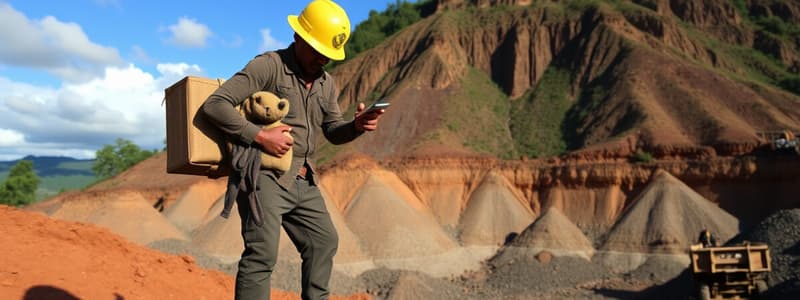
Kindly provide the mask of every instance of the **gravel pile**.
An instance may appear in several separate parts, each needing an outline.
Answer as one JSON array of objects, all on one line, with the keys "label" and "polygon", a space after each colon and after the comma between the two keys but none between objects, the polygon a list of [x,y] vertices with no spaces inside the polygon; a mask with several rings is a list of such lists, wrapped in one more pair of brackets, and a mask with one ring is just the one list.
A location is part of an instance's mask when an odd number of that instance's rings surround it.
[{"label": "gravel pile", "polygon": [[[375,300],[430,299],[581,299],[597,300],[618,299],[693,299],[695,288],[684,251],[704,226],[724,237],[735,234],[739,221],[662,170],[638,197],[632,206],[609,232],[598,231],[597,236],[608,236],[600,246],[637,263],[626,269],[592,254],[594,246],[584,233],[558,211],[547,211],[492,258],[476,265],[465,273],[449,273],[445,275],[380,267],[363,272],[356,277],[335,271],[331,279],[331,290],[335,294],[369,293]],[[389,192],[383,183],[373,178],[365,184],[364,195],[356,195],[341,221],[347,220],[354,233],[353,240],[374,256],[398,258],[436,257],[430,255],[455,247],[454,242],[429,218],[423,218],[400,197]],[[800,209],[781,211],[766,219],[749,231],[731,240],[730,244],[743,241],[762,242],[771,246],[773,272],[768,277],[770,299],[800,299]],[[170,253],[186,253],[195,257],[198,264],[235,275],[237,265],[210,255],[208,249],[177,239],[155,242],[148,246]],[[280,260],[271,279],[273,287],[293,291],[300,291],[300,262]],[[354,253],[344,261],[359,260],[365,253]],[[576,256],[564,255],[563,251],[579,251],[586,255]],[[367,199],[366,195],[376,194],[387,195],[381,199]],[[476,218],[473,223],[488,227],[486,220]],[[499,235],[490,230],[492,244]],[[491,207],[504,204],[484,200]],[[418,262],[414,264],[432,265],[436,262]]]},{"label": "gravel pile", "polygon": [[769,288],[767,295],[769,299],[800,299],[800,209],[792,209],[790,210],[781,210],[765,219],[751,229],[731,240],[730,244],[736,244],[745,241],[764,243],[769,245],[772,258],[772,271],[768,276],[768,284]]},{"label": "gravel pile", "polygon": [[[235,277],[237,270],[237,263],[227,263],[207,254],[203,251],[194,247],[189,242],[173,239],[155,242],[147,245],[149,247],[166,253],[177,254],[187,254],[193,256],[197,264],[205,268],[215,269]],[[272,286],[279,289],[299,292],[301,289],[300,263],[291,261],[279,260],[275,267],[271,281]],[[367,290],[362,278],[356,278],[334,271],[331,277],[330,285],[333,294],[341,295],[358,293]]]},{"label": "gravel pile", "polygon": [[555,257],[547,252],[543,252],[535,257],[524,257],[514,261],[505,261],[501,264],[489,262],[483,270],[463,275],[456,280],[468,294],[468,298],[477,299],[509,299],[546,298],[550,297],[561,298],[589,298],[594,294],[590,289],[582,288],[585,283],[595,281],[601,281],[615,275],[601,264],[593,263],[583,258],[569,256]]},{"label": "gravel pile", "polygon": [[665,171],[659,169],[654,175],[647,187],[633,200],[632,205],[619,219],[608,234],[607,239],[600,250],[621,252],[664,253],[682,254],[686,252],[690,245],[696,241],[698,233],[704,228],[713,231],[721,241],[726,241],[736,235],[739,229],[739,222],[737,218],[731,215],[714,203],[706,199],[679,180]]},{"label": "gravel pile", "polygon": [[396,270],[384,268],[378,268],[362,273],[359,277],[366,287],[366,292],[370,294],[375,299],[400,300],[435,299],[448,300],[467,299],[469,298],[462,287],[456,282],[441,278],[433,277],[424,273],[415,271]]},{"label": "gravel pile", "polygon": [[462,245],[503,245],[510,233],[519,233],[535,220],[534,215],[515,196],[508,187],[509,185],[506,179],[494,173],[489,173],[478,187],[471,195],[467,203],[465,211],[460,219],[458,228]]},{"label": "gravel pile", "polygon": [[594,249],[591,242],[575,224],[556,208],[551,207],[533,223],[525,229],[506,246],[502,248],[496,256],[491,259],[495,264],[501,264],[505,261],[519,259],[523,257],[532,257],[544,250],[552,253],[557,256],[563,256],[567,255],[583,257],[589,260],[594,253]]},{"label": "gravel pile", "polygon": [[456,247],[457,243],[450,238],[436,221],[433,215],[421,213],[399,195],[381,179],[375,176],[370,176],[347,207],[344,214],[347,225],[360,241],[363,248],[370,257],[377,259],[419,257],[441,254]]}]

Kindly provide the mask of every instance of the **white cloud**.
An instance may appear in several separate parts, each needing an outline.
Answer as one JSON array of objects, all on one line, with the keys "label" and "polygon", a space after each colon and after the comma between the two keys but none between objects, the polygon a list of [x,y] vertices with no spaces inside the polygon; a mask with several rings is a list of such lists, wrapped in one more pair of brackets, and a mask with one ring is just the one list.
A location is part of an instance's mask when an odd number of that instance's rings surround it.
[{"label": "white cloud", "polygon": [[185,17],[180,17],[177,24],[168,26],[168,29],[172,34],[170,41],[175,44],[183,47],[196,48],[205,47],[207,41],[213,34],[209,28],[205,25],[197,22],[196,20]]},{"label": "white cloud", "polygon": [[262,41],[259,47],[259,51],[262,52],[279,49],[286,48],[287,44],[276,39],[271,35],[271,30],[267,28],[260,30],[262,38]]},{"label": "white cloud", "polygon": [[32,85],[13,81],[0,77],[0,115],[4,116],[0,121],[0,159],[22,157],[26,155],[63,155],[81,158],[92,158],[96,150],[107,144],[112,144],[116,138],[125,138],[147,150],[162,149],[165,136],[165,112],[162,103],[165,88],[171,85],[184,76],[203,74],[199,66],[183,63],[157,64],[158,74],[154,76],[131,64],[124,67],[106,67],[104,76],[81,83],[66,83],[58,88]]},{"label": "white cloud", "polygon": [[27,67],[45,70],[67,81],[76,82],[82,81],[102,74],[106,66],[119,66],[123,63],[116,49],[93,43],[78,24],[60,21],[54,17],[48,15],[40,20],[32,20],[6,3],[0,2],[0,41],[4,42],[0,50],[0,64],[22,67]]},{"label": "white cloud", "polygon": [[0,147],[18,146],[24,143],[24,135],[21,133],[14,130],[0,128]]},{"label": "white cloud", "polygon": [[195,74],[202,73],[202,69],[198,65],[194,64],[191,65],[186,63],[166,63],[164,64],[159,64],[156,68],[161,74],[166,76],[175,75],[183,76],[189,74]]}]

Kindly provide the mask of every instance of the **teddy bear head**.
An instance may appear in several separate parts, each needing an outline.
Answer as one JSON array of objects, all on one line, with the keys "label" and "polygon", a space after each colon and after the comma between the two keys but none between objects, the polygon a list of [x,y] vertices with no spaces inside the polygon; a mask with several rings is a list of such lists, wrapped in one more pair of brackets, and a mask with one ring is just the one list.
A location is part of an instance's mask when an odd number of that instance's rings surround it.
[{"label": "teddy bear head", "polygon": [[289,113],[289,104],[288,100],[279,98],[272,93],[264,91],[259,91],[247,98],[242,104],[242,113],[248,120],[256,124],[265,125],[274,123],[284,118]]}]

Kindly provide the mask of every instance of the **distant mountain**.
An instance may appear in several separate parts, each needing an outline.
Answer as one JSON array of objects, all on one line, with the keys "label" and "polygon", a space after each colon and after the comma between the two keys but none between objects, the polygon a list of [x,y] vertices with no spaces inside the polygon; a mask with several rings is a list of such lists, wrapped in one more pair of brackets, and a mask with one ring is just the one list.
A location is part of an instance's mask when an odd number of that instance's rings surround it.
[{"label": "distant mountain", "polygon": [[11,168],[22,160],[29,160],[33,162],[35,173],[40,177],[63,175],[63,176],[76,175],[94,176],[94,175],[91,169],[94,160],[84,160],[67,157],[43,156],[34,156],[30,155],[20,159],[9,161],[0,161],[0,172],[4,173],[9,171]]},{"label": "distant mountain", "polygon": [[41,181],[37,190],[37,199],[43,199],[51,196],[56,195],[62,191],[81,189],[98,180],[91,169],[95,160],[78,159],[67,157],[41,156],[34,156],[30,155],[20,159],[9,161],[0,161],[0,183],[4,182],[11,168],[22,160],[29,160],[33,162],[35,172]]}]

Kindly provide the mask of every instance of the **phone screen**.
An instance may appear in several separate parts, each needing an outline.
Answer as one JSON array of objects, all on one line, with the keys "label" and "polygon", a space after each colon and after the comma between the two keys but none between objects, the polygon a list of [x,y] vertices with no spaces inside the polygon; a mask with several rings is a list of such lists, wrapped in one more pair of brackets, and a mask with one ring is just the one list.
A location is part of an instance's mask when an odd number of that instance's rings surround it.
[{"label": "phone screen", "polygon": [[380,99],[369,106],[365,111],[365,112],[369,112],[373,110],[379,109],[383,109],[388,108],[391,104],[388,102],[384,102],[383,103],[384,99]]}]

